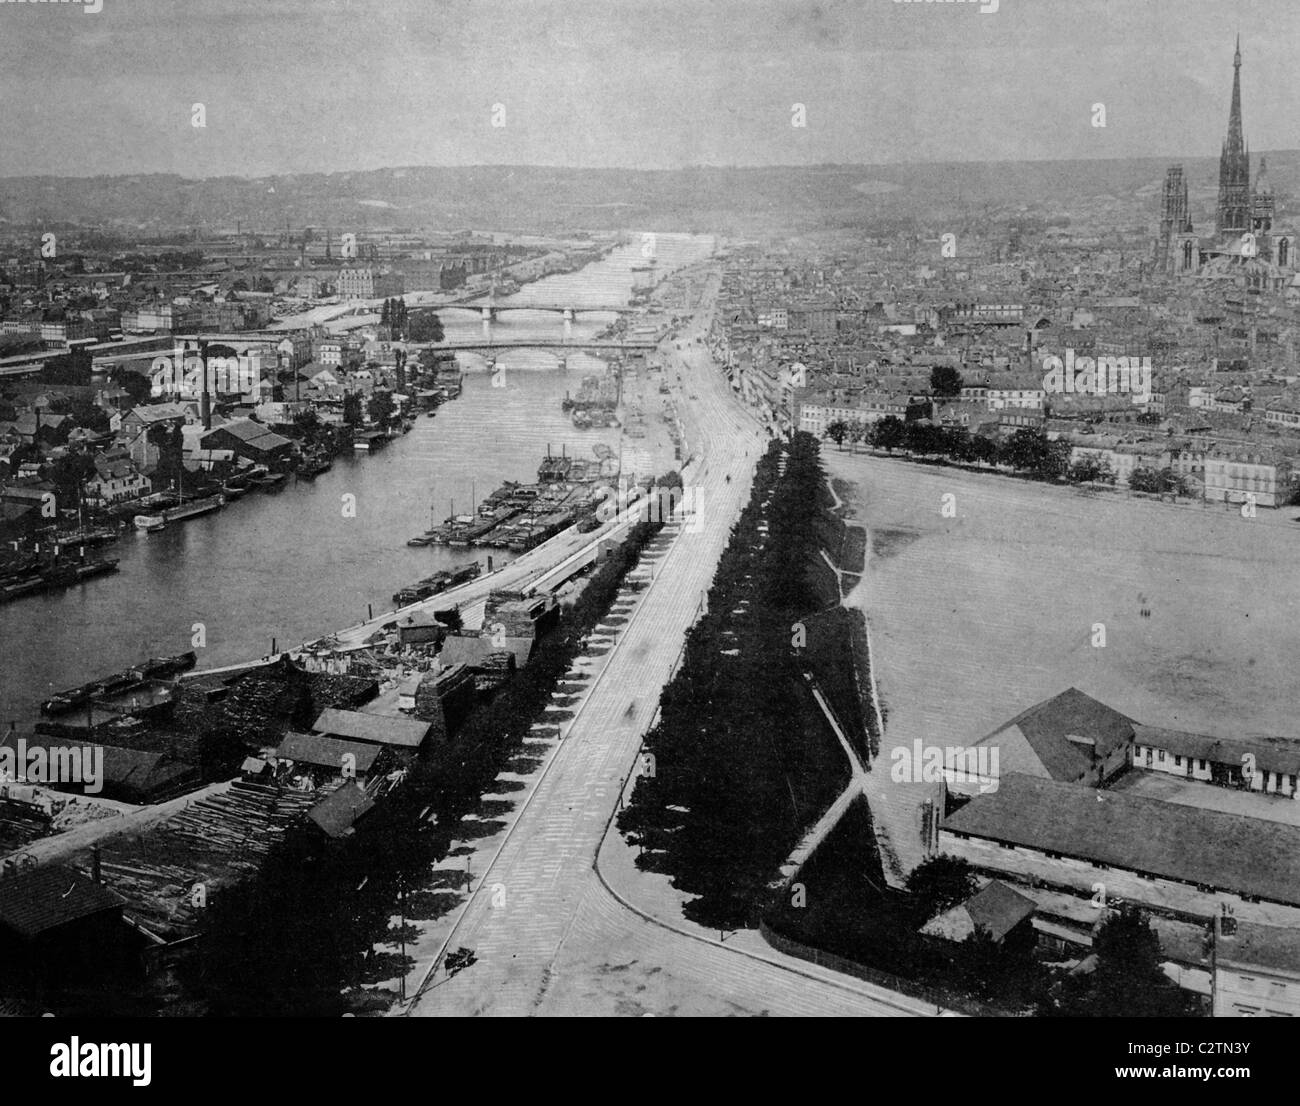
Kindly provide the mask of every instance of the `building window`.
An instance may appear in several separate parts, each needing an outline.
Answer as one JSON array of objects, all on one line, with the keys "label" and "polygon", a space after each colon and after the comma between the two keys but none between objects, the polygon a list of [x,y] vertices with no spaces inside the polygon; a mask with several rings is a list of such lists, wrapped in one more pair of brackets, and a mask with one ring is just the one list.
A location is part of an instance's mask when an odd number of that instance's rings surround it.
[{"label": "building window", "polygon": [[1175,767],[1182,767],[1182,758],[1180,754],[1174,757]]}]

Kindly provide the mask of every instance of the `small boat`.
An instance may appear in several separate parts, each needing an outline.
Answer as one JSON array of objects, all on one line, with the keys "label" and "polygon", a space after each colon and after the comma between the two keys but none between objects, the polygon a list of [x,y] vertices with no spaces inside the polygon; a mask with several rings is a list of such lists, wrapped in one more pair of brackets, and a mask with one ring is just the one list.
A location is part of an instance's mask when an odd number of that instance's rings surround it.
[{"label": "small boat", "polygon": [[139,688],[145,682],[141,673],[137,670],[128,670],[102,680],[101,693],[110,696]]},{"label": "small boat", "polygon": [[144,532],[153,532],[161,530],[166,527],[166,520],[163,516],[155,515],[136,514],[133,521],[137,530]]},{"label": "small boat", "polygon": [[248,488],[229,482],[222,483],[222,494],[229,500],[234,500],[240,498],[247,492]]},{"label": "small boat", "polygon": [[284,473],[269,473],[255,480],[255,482],[258,486],[266,490],[273,490],[282,486],[286,478]]},{"label": "small boat", "polygon": [[100,544],[115,540],[118,535],[116,530],[105,527],[94,527],[58,533],[56,537],[57,542],[62,545],[89,545]]},{"label": "small boat", "polygon": [[40,709],[42,713],[50,716],[68,712],[84,705],[89,702],[94,691],[94,685],[87,685],[86,687],[74,689],[56,694],[42,703]]},{"label": "small boat", "polygon": [[217,511],[225,505],[224,495],[216,495],[193,500],[176,507],[166,509],[163,513],[164,521],[169,522],[178,521]]},{"label": "small boat", "polygon": [[176,674],[194,667],[197,661],[196,652],[190,651],[168,658],[153,658],[143,663],[138,669],[145,678],[156,679]]},{"label": "small boat", "polygon": [[327,458],[308,455],[299,466],[297,470],[297,477],[304,479],[313,479],[318,475],[327,471],[332,467],[332,462]]}]

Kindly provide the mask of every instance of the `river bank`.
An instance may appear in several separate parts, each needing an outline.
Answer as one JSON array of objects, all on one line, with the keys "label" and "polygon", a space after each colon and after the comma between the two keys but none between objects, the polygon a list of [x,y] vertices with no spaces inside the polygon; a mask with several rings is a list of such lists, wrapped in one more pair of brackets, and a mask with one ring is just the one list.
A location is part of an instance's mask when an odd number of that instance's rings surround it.
[{"label": "river bank", "polygon": [[[247,496],[214,515],[189,521],[154,535],[129,535],[114,546],[119,572],[92,585],[9,604],[0,620],[0,647],[8,658],[0,677],[0,723],[34,718],[38,703],[60,689],[155,656],[187,651],[202,626],[201,668],[248,662],[270,651],[272,637],[283,650],[390,607],[392,594],[415,579],[477,559],[461,550],[406,547],[406,539],[445,517],[452,500],[464,506],[508,480],[531,481],[548,446],[584,455],[599,441],[617,450],[621,436],[616,428],[576,431],[559,406],[565,392],[581,383],[581,371],[510,371],[555,368],[553,356],[521,349],[499,359],[507,372],[489,376],[480,357],[462,355],[466,375],[462,397],[374,456],[339,458],[331,470],[274,496]],[[629,246],[578,273],[546,278],[529,288],[627,302],[639,251]],[[684,263],[707,247],[688,236],[659,236],[664,262]],[[608,321],[595,314],[574,324],[575,336],[588,336]],[[550,333],[556,322],[547,315],[532,324],[514,323],[526,333]],[[355,496],[355,517],[346,516],[344,495]],[[478,325],[450,320],[448,333]],[[508,553],[496,552],[496,566],[511,559]],[[623,444],[632,455],[644,443]]]}]

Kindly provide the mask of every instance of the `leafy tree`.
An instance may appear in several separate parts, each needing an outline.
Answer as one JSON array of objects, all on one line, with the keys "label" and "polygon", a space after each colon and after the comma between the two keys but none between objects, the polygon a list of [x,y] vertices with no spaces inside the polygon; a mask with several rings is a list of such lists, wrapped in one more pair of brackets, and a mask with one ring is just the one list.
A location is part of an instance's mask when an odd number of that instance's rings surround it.
[{"label": "leafy tree", "polygon": [[976,889],[977,881],[971,866],[962,858],[940,854],[929,858],[912,870],[906,882],[906,889],[912,895],[917,913],[922,923],[971,897]]},{"label": "leafy tree", "polygon": [[848,433],[848,424],[841,420],[835,420],[828,425],[826,429],[826,435],[836,442],[837,446],[842,450],[842,445],[844,440]]},{"label": "leafy tree", "polygon": [[371,422],[385,428],[395,413],[396,409],[392,393],[384,389],[376,389],[370,397],[367,408]]},{"label": "leafy tree", "polygon": [[1103,923],[1094,940],[1096,967],[1090,975],[1076,975],[1067,980],[1053,1000],[1045,1003],[1040,1013],[1059,1016],[1082,1017],[1191,1017],[1199,1014],[1197,1000],[1174,984],[1162,970],[1159,940],[1145,912],[1127,903]]},{"label": "leafy tree", "polygon": [[64,384],[87,386],[91,383],[92,358],[89,352],[84,349],[79,348],[73,350],[68,354],[53,358],[45,362],[41,374],[41,380],[51,384]]},{"label": "leafy tree", "polygon": [[887,416],[875,424],[869,439],[872,445],[890,452],[902,445],[905,438],[905,428],[903,422],[895,416]]},{"label": "leafy tree", "polygon": [[959,371],[951,366],[936,365],[932,369],[930,377],[930,386],[932,395],[936,397],[948,398],[960,395],[963,384],[963,380]]},{"label": "leafy tree", "polygon": [[127,369],[120,369],[113,376],[113,383],[127,392],[132,407],[148,403],[152,394],[152,383],[148,377]]},{"label": "leafy tree", "polygon": [[404,335],[409,341],[434,343],[443,342],[445,335],[441,322],[437,314],[431,311],[417,311],[404,317]]},{"label": "leafy tree", "polygon": [[95,474],[96,470],[92,458],[84,453],[69,453],[53,462],[47,477],[56,485],[58,502],[72,504],[77,502],[78,495],[85,481]]},{"label": "leafy tree", "polygon": [[1048,480],[1059,480],[1065,477],[1069,467],[1069,460],[1071,449],[1069,443],[1063,440],[1056,440],[1047,442],[1047,448],[1037,471],[1039,476]]},{"label": "leafy tree", "polygon": [[999,451],[997,442],[985,436],[976,434],[971,437],[971,447],[972,459],[979,464],[993,465],[997,463]]},{"label": "leafy tree", "polygon": [[179,425],[170,425],[159,421],[147,431],[147,441],[159,449],[159,457],[155,470],[156,475],[162,483],[178,482],[181,477],[183,461],[183,436]]},{"label": "leafy tree", "polygon": [[997,996],[1004,967],[1002,951],[987,931],[977,927],[959,946],[957,958],[958,975],[964,988],[984,1001],[991,1001]]},{"label": "leafy tree", "polygon": [[1139,466],[1133,469],[1129,474],[1128,483],[1131,490],[1142,492],[1154,492],[1158,491],[1159,479],[1158,473],[1148,468]]},{"label": "leafy tree", "polygon": [[1067,475],[1070,481],[1076,483],[1089,483],[1098,481],[1102,474],[1102,466],[1097,459],[1089,456],[1085,456],[1070,466]]},{"label": "leafy tree", "polygon": [[996,942],[984,928],[978,928],[959,944],[954,961],[958,977],[964,988],[983,1001],[1032,1008],[1044,1000],[1050,980],[1048,973],[1035,956],[1035,939],[1032,932],[1023,926],[1016,932],[1006,935],[1001,942]]},{"label": "leafy tree", "polygon": [[361,397],[359,393],[348,392],[344,397],[342,408],[342,416],[345,424],[352,427],[360,426],[363,422],[363,413]]},{"label": "leafy tree", "polygon": [[97,404],[88,400],[79,398],[73,401],[71,405],[71,417],[77,426],[90,430],[96,433],[106,433],[109,429],[109,414]]},{"label": "leafy tree", "polygon": [[1063,441],[1049,441],[1042,432],[1029,428],[1021,428],[1002,443],[999,460],[1019,470],[1034,474],[1042,479],[1055,480],[1065,475],[1069,467],[1069,444]]},{"label": "leafy tree", "polygon": [[1139,466],[1129,474],[1129,487],[1136,491],[1158,494],[1169,494],[1184,495],[1188,494],[1187,482],[1183,477],[1173,471],[1169,466],[1158,471],[1144,466]]}]

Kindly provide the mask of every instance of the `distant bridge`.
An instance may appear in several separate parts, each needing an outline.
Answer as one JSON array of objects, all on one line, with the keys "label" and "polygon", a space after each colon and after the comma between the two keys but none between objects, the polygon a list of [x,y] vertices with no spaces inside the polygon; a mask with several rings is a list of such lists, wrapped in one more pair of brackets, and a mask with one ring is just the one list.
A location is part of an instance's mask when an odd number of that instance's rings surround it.
[{"label": "distant bridge", "polygon": [[625,314],[634,313],[637,309],[627,304],[528,303],[521,302],[499,303],[493,301],[483,303],[470,301],[436,305],[432,308],[436,311],[463,310],[477,313],[490,312],[492,317],[504,311],[539,311],[555,313],[571,318],[583,313],[602,313]]},{"label": "distant bridge", "polygon": [[631,340],[625,341],[580,339],[576,340],[521,338],[488,339],[447,341],[430,346],[436,351],[449,350],[486,350],[520,348],[559,349],[582,351],[595,350],[654,350],[658,344],[650,340]]},{"label": "distant bridge", "polygon": [[600,312],[618,314],[627,314],[636,310],[624,304],[571,306],[556,304],[518,303],[498,304],[491,300],[480,305],[454,304],[441,306],[435,309],[444,313],[453,310],[469,311],[478,314],[481,320],[483,342],[492,341],[492,324],[502,312],[540,311],[560,315],[563,325],[563,336],[566,341],[572,338],[574,322],[580,314]]}]

